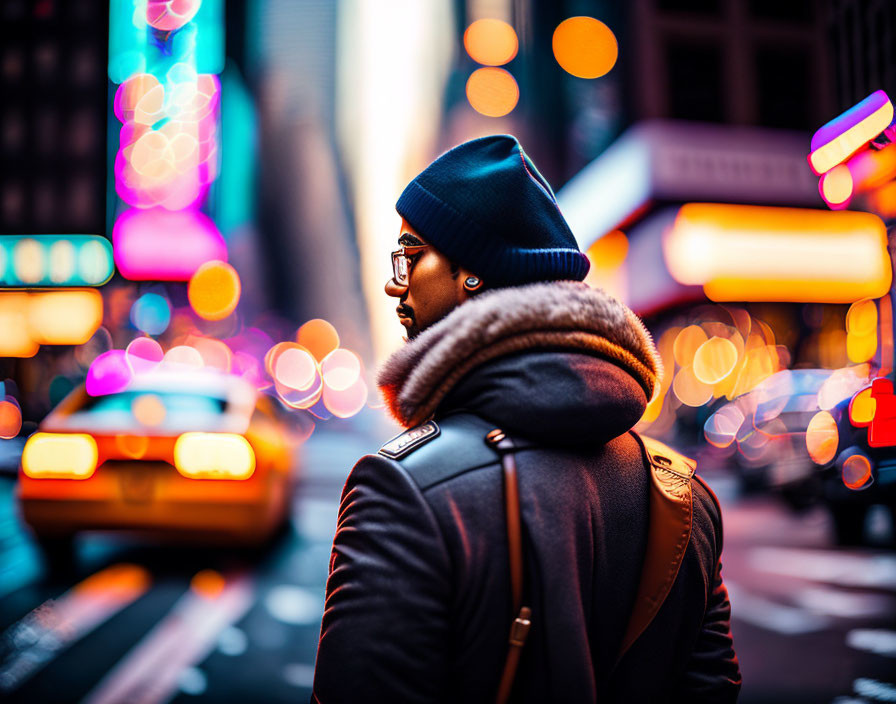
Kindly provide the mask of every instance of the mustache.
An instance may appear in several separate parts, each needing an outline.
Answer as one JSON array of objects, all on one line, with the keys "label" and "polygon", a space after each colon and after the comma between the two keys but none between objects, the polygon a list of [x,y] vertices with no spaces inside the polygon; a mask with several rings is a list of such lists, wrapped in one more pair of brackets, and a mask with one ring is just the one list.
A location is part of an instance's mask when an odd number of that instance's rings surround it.
[{"label": "mustache", "polygon": [[406,304],[402,303],[397,306],[396,311],[398,315],[414,320],[414,312],[412,308]]}]

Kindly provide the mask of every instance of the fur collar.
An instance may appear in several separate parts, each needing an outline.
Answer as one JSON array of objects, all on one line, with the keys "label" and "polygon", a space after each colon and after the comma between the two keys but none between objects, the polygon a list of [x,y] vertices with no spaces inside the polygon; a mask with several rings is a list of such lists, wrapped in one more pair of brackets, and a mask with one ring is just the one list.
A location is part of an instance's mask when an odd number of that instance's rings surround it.
[{"label": "fur collar", "polygon": [[650,400],[662,374],[661,362],[649,332],[633,312],[606,292],[577,282],[548,282],[488,291],[464,303],[390,356],[379,371],[378,382],[391,413],[404,427],[412,427],[430,418],[451,388],[472,369],[492,359],[528,349],[545,348],[579,351],[610,359],[636,378]]}]

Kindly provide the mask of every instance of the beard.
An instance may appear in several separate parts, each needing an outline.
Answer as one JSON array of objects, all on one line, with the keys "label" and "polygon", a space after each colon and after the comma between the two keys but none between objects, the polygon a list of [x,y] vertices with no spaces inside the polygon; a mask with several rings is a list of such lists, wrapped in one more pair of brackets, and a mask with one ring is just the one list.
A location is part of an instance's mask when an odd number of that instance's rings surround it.
[{"label": "beard", "polygon": [[421,331],[417,323],[413,309],[405,304],[403,303],[398,306],[397,311],[399,317],[408,320],[409,324],[402,323],[406,328],[408,341],[415,338]]}]

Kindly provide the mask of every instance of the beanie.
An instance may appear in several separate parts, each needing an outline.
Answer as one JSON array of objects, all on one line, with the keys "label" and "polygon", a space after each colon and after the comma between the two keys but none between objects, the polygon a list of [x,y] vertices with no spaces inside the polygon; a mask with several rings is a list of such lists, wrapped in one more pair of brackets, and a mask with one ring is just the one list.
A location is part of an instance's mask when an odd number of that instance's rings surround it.
[{"label": "beanie", "polygon": [[553,190],[512,135],[492,135],[463,143],[440,156],[408,184],[397,201],[396,209],[425,239],[452,261],[481,277],[487,287],[501,287],[539,281],[584,279],[591,264],[580,249],[558,206]]}]

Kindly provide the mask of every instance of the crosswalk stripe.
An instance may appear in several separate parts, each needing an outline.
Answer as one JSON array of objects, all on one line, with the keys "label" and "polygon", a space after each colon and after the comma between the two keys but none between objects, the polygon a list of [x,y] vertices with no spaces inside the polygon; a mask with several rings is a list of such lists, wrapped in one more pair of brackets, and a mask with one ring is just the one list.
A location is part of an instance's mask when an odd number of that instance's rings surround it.
[{"label": "crosswalk stripe", "polygon": [[145,593],[151,582],[150,575],[144,568],[129,564],[116,564],[90,576],[57,598],[46,601],[0,635],[0,641],[8,654],[0,663],[0,692],[8,692],[18,688],[21,684],[68,647],[85,636]]},{"label": "crosswalk stripe", "polygon": [[814,550],[770,547],[762,547],[751,550],[748,559],[750,567],[758,571],[810,580],[826,582],[843,586],[896,590],[896,556],[877,554],[859,554],[840,551]]},{"label": "crosswalk stripe", "polygon": [[799,606],[812,611],[840,618],[854,619],[869,618],[885,616],[896,612],[896,601],[889,595],[864,592],[857,593],[822,587],[814,586],[796,591],[793,596],[793,601]]},{"label": "crosswalk stripe", "polygon": [[184,669],[204,659],[213,648],[220,632],[241,618],[254,602],[254,584],[248,576],[240,574],[230,577],[216,586],[214,579],[205,579],[202,585],[194,578],[193,587],[181,597],[171,610],[98,684],[83,700],[85,704],[160,704],[170,699],[178,689],[178,677]]},{"label": "crosswalk stripe", "polygon": [[802,609],[777,603],[748,591],[726,579],[732,609],[731,613],[733,621],[739,620],[764,629],[787,635],[796,635],[824,630],[831,624],[831,620],[826,616]]}]

